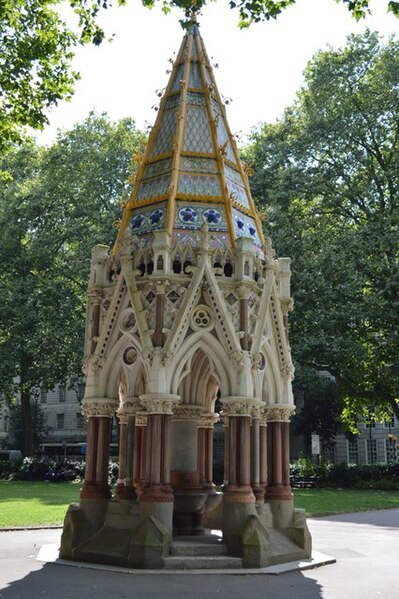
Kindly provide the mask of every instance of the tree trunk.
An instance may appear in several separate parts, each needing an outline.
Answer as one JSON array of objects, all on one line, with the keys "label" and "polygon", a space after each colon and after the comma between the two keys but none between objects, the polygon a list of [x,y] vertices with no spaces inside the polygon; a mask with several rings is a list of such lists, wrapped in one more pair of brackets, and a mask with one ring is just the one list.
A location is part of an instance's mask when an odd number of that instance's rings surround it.
[{"label": "tree trunk", "polygon": [[21,449],[23,456],[31,456],[33,453],[33,438],[32,415],[30,392],[30,390],[24,389],[21,388],[21,411],[22,423],[23,445]]}]

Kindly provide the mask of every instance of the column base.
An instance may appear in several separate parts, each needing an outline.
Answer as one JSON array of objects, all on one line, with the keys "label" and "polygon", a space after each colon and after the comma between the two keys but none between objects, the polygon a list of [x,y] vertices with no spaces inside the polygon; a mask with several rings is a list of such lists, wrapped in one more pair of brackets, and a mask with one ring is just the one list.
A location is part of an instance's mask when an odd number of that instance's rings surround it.
[{"label": "column base", "polygon": [[136,500],[137,498],[137,494],[133,486],[127,486],[122,483],[123,484],[118,484],[115,490],[115,495],[118,499],[123,500]]},{"label": "column base", "polygon": [[111,492],[108,483],[90,483],[84,482],[81,490],[80,497],[82,499],[100,499],[109,500],[111,497]]},{"label": "column base", "polygon": [[254,486],[253,485],[252,488],[256,501],[264,501],[265,495],[265,489],[263,486],[259,485]]},{"label": "column base", "polygon": [[246,503],[248,504],[255,503],[255,496],[251,486],[240,486],[240,487],[229,485],[223,490],[223,503]]},{"label": "column base", "polygon": [[293,495],[291,486],[287,485],[281,485],[274,485],[267,487],[266,494],[266,499],[269,500],[293,500]]},{"label": "column base", "polygon": [[170,485],[156,485],[144,488],[140,496],[140,502],[149,503],[153,502],[157,503],[168,502],[172,502],[173,504],[174,498],[173,491]]}]

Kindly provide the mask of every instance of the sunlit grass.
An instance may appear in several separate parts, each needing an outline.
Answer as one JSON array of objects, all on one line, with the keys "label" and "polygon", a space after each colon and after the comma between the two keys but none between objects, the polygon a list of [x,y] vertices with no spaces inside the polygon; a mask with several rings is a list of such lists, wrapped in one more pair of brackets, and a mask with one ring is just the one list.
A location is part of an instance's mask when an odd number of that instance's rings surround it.
[{"label": "sunlit grass", "polygon": [[62,523],[69,504],[78,500],[81,485],[73,483],[50,483],[38,482],[0,481],[0,528],[27,526],[57,525]]},{"label": "sunlit grass", "polygon": [[[0,481],[0,528],[58,525],[62,524],[68,505],[73,502],[78,501],[81,484],[71,483],[57,483],[6,481]],[[313,516],[392,508],[399,508],[399,491],[376,491],[324,489],[295,489],[295,506],[304,508],[308,516]]]},{"label": "sunlit grass", "polygon": [[313,516],[364,511],[393,508],[399,508],[399,491],[362,490],[340,489],[294,489],[295,501],[295,506],[305,509],[308,516]]}]

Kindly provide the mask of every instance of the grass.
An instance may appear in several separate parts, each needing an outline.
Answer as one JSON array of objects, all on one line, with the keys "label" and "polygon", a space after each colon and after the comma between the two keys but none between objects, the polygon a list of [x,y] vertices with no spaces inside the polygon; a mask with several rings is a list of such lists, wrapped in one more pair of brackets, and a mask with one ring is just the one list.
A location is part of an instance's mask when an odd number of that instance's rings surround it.
[{"label": "grass", "polygon": [[317,516],[375,510],[380,509],[399,508],[399,491],[362,490],[340,489],[294,489],[295,501],[295,507],[304,508],[308,516]]},{"label": "grass", "polygon": [[73,483],[58,483],[7,481],[0,481],[0,528],[8,528],[26,526],[58,525],[63,522],[67,507],[70,503],[78,500],[81,485]]},{"label": "grass", "polygon": [[[70,483],[57,483],[6,481],[0,481],[0,528],[58,525],[62,524],[69,503],[77,501],[79,496],[80,484]],[[308,516],[319,516],[323,515],[392,508],[399,508],[399,491],[376,491],[324,489],[295,489],[295,506],[305,509]]]}]

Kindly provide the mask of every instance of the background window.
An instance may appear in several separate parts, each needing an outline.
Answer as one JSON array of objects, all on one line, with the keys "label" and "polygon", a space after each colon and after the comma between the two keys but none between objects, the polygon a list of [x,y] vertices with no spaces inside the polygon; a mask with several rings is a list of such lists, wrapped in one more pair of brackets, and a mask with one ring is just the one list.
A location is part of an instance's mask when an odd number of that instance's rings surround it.
[{"label": "background window", "polygon": [[377,441],[374,439],[368,439],[367,442],[367,463],[369,464],[373,464],[377,462]]},{"label": "background window", "polygon": [[66,400],[66,385],[64,384],[60,384],[58,388],[58,396],[59,402],[65,402]]},{"label": "background window", "polygon": [[42,403],[46,403],[47,399],[47,392],[42,390],[40,392],[40,402]]},{"label": "background window", "polygon": [[63,429],[64,427],[64,414],[57,414],[57,429]]},{"label": "background window", "polygon": [[386,459],[388,463],[394,462],[398,462],[398,457],[397,440],[391,439],[386,439]]},{"label": "background window", "polygon": [[84,417],[81,413],[77,413],[76,416],[76,420],[77,428],[79,429],[83,429],[84,427]]},{"label": "background window", "polygon": [[358,440],[348,440],[348,463],[351,464],[358,464],[359,462],[359,453]]}]

